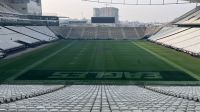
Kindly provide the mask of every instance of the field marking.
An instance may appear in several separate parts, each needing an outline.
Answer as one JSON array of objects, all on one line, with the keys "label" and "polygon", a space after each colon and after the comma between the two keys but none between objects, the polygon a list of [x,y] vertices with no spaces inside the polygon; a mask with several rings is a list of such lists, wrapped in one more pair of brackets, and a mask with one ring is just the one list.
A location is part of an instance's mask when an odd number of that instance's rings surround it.
[{"label": "field marking", "polygon": [[171,61],[167,59],[152,51],[134,42],[130,42],[132,43],[138,47],[146,51],[155,56],[163,61],[176,68],[183,71],[188,74],[194,78],[198,80],[200,80],[200,77],[196,74],[195,74],[191,71],[184,68]]},{"label": "field marking", "polygon": [[65,49],[66,49],[73,45],[75,42],[74,41],[70,43],[66,46],[60,49],[55,52],[54,52],[51,54],[47,56],[40,60],[39,60],[32,64],[28,66],[24,69],[18,73],[7,79],[6,81],[8,81],[8,82],[13,80],[23,74],[35,67],[40,64],[44,62],[50,58],[56,55]]}]

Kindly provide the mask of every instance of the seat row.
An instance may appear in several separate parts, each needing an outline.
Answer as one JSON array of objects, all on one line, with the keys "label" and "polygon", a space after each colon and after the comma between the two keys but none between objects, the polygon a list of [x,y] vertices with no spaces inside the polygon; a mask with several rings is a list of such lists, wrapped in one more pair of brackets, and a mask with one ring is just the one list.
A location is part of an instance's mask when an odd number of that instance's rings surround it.
[{"label": "seat row", "polygon": [[178,50],[178,51],[182,51],[188,53],[192,55],[199,56],[200,54],[200,28],[182,27],[165,27],[156,34],[150,37],[149,40],[154,42],[165,46],[168,47]]},{"label": "seat row", "polygon": [[199,6],[197,7],[190,12],[192,13],[188,12],[191,14],[187,15],[188,16],[180,20],[176,23],[174,24],[183,25],[199,25],[200,23],[200,7]]},{"label": "seat row", "polygon": [[118,39],[122,40],[125,39],[140,39],[144,37],[145,33],[145,28],[143,27],[93,27],[95,26],[91,27],[90,26],[86,27],[73,27],[67,26],[69,27],[63,27],[58,30],[58,28],[52,27],[50,28],[56,30],[64,37],[68,39],[87,39]]},{"label": "seat row", "polygon": [[0,85],[0,104],[11,102],[18,100],[19,100],[23,99],[37,96],[49,93],[55,91],[64,87],[63,85]]},{"label": "seat row", "polygon": [[7,54],[19,51],[30,47],[34,47],[45,43],[54,41],[58,39],[58,38],[48,27],[44,26],[26,26],[28,27],[22,26],[6,26],[2,27],[1,25],[0,30],[0,50],[5,54]]},{"label": "seat row", "polygon": [[154,92],[150,90],[136,86],[122,86],[100,85],[72,85],[51,93],[18,101],[0,105],[0,111],[3,112],[61,112],[187,112],[200,112],[200,103],[194,101],[167,95],[161,94],[157,92]]},{"label": "seat row", "polygon": [[198,86],[146,86],[145,88],[158,92],[164,94],[174,96],[180,98],[182,98],[196,101],[200,101],[200,87]]}]

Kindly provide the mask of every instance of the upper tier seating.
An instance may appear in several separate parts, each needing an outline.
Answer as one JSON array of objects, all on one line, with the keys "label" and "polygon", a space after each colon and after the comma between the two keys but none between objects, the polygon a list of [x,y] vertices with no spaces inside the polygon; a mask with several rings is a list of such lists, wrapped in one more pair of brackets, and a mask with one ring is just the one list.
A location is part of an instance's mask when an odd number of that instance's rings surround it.
[{"label": "upper tier seating", "polygon": [[182,29],[178,27],[165,27],[163,28],[158,32],[154,35],[149,38],[150,40],[155,41],[159,39],[163,38],[172,34],[178,30]]},{"label": "upper tier seating", "polygon": [[193,25],[200,24],[200,9],[197,9],[199,10],[190,15],[181,20],[174,24],[180,24],[183,25],[181,24],[186,25]]},{"label": "upper tier seating", "polygon": [[40,41],[36,39],[23,35],[7,29],[3,27],[0,27],[0,39],[1,41],[10,42],[8,41],[16,42],[20,42],[18,41],[32,45],[33,44],[39,43]]},{"label": "upper tier seating", "polygon": [[135,86],[109,86],[101,85],[103,86],[91,85],[73,85],[57,91],[47,94],[39,96],[14,102],[0,105],[0,111],[4,112],[4,111],[33,112],[95,112],[99,111],[106,112],[160,112],[166,111],[167,112],[173,112],[200,111],[200,103],[198,102],[166,95],[155,92],[142,88]]},{"label": "upper tier seating", "polygon": [[48,42],[56,40],[58,38],[51,37],[37,32],[22,26],[5,26],[8,28],[18,32],[22,34],[24,34],[31,37],[35,38],[39,40]]}]

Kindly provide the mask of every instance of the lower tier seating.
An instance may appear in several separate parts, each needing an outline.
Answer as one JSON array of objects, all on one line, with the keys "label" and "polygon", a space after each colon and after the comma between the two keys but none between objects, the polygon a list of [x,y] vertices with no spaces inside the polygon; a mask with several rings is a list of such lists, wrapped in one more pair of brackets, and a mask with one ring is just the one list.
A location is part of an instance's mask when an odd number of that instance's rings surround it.
[{"label": "lower tier seating", "polygon": [[31,29],[37,32],[47,35],[51,37],[54,37],[56,40],[57,37],[56,36],[48,27],[44,26],[26,26],[26,27]]},{"label": "lower tier seating", "polygon": [[85,26],[80,27],[76,26],[71,26],[64,27],[64,26],[59,28],[57,27],[50,27],[51,29],[55,31],[57,35],[60,35],[65,38],[70,39],[86,39],[84,40],[91,39],[111,39],[115,40],[115,39],[119,40],[128,39],[132,40],[133,39],[140,39],[144,37],[145,36],[145,32],[146,28],[144,27],[107,27]]},{"label": "lower tier seating", "polygon": [[[31,47],[35,47],[45,43],[54,41],[58,39],[54,33],[46,26],[28,26],[31,28],[29,28],[22,26],[7,26],[5,27],[1,26],[0,29],[0,49],[1,53],[0,54],[0,58],[4,57],[5,55],[13,53],[18,52],[27,48]],[[40,30],[40,32],[35,30]],[[35,28],[34,29],[34,30],[31,29]]]},{"label": "lower tier seating", "polygon": [[51,91],[56,90],[59,88],[65,87],[61,85],[46,85],[48,86],[42,85],[0,85],[0,103],[5,103],[13,101],[22,99],[31,97],[36,96],[38,95],[47,93]]},{"label": "lower tier seating", "polygon": [[159,44],[161,44],[168,47],[188,53],[192,55],[199,56],[200,54],[200,28],[186,27],[166,27],[168,28],[163,28],[161,31],[149,38],[149,40]]},{"label": "lower tier seating", "polygon": [[25,48],[25,46],[21,44],[15,42],[9,41],[4,41],[0,40],[0,50],[5,51],[3,52],[7,52],[14,51],[20,49]]},{"label": "lower tier seating", "polygon": [[175,96],[177,97],[191,100],[200,101],[200,87],[198,86],[147,86],[145,87],[154,91],[160,92],[165,94]]},{"label": "lower tier seating", "polygon": [[14,111],[21,112],[95,112],[99,111],[106,112],[161,112],[191,112],[200,111],[200,103],[195,101],[176,97],[162,94],[157,92],[152,91],[141,87],[135,86],[119,86],[97,85],[72,85],[51,93],[18,101],[4,104],[0,104],[0,112],[10,112]]},{"label": "lower tier seating", "polygon": [[50,42],[56,39],[56,38],[45,35],[32,30],[27,28],[23,26],[6,26],[6,28],[8,28],[19,33],[27,35],[27,36],[35,38],[42,41]]},{"label": "lower tier seating", "polygon": [[33,45],[41,42],[40,41],[40,40],[29,37],[15,32],[7,29],[3,27],[0,27],[0,40],[3,41],[10,42],[8,41],[16,42],[20,42],[25,43],[29,45]]}]

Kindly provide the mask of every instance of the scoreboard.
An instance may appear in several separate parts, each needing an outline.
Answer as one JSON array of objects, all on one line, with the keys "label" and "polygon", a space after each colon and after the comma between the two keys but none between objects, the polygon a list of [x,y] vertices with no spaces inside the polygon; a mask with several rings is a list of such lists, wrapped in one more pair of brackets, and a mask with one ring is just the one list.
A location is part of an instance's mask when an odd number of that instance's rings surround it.
[{"label": "scoreboard", "polygon": [[92,23],[115,23],[115,17],[92,17],[91,20]]}]

